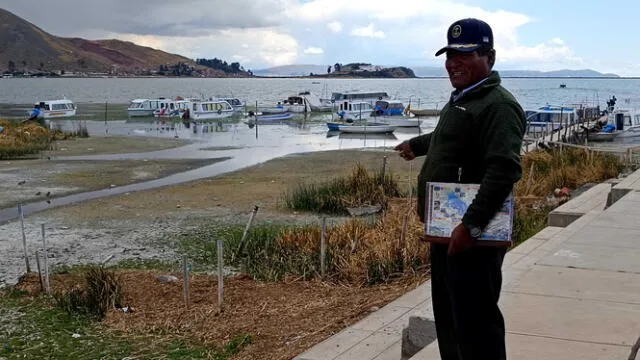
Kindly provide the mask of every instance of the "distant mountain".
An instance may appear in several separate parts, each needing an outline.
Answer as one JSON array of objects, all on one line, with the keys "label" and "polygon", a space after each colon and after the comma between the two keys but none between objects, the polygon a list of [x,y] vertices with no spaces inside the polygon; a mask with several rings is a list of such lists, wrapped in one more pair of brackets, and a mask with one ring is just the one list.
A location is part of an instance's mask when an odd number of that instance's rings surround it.
[{"label": "distant mountain", "polygon": [[[35,25],[19,17],[10,12],[0,8],[0,71],[21,72],[58,72],[62,70],[68,72],[138,73],[142,71],[158,71],[161,65],[170,67],[181,63],[180,71],[187,69],[192,75],[207,76],[231,76],[224,71],[197,65],[194,60],[181,56],[119,40],[87,40],[79,38],[65,38],[52,35],[46,32]],[[233,76],[249,76],[244,71]]]},{"label": "distant mountain", "polygon": [[[273,77],[284,77],[307,76],[312,73],[315,74],[326,74],[327,70],[330,65],[318,65],[303,64],[299,65],[289,65],[279,66],[257,70],[253,70],[253,74],[256,76]],[[331,64],[331,68],[333,72],[333,67]]]},{"label": "distant mountain", "polygon": [[[503,70],[497,69],[502,77],[587,77],[591,78],[604,77],[619,77],[617,74],[603,73],[588,69],[580,70],[571,70],[567,69],[552,71],[518,70]],[[445,69],[441,67],[412,67],[417,77],[447,77]]]},{"label": "distant mountain", "polygon": [[316,77],[339,78],[412,78],[416,76],[411,68],[400,66],[391,67],[374,65],[367,63],[348,63],[350,64],[319,65],[286,65],[252,71],[254,75],[266,77],[294,77],[311,76]]}]

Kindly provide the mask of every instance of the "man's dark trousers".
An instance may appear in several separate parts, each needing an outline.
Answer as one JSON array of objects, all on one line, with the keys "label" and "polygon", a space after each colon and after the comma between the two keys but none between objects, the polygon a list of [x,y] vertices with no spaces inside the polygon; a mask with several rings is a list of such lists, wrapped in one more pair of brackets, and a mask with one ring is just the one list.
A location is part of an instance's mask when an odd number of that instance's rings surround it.
[{"label": "man's dark trousers", "polygon": [[448,245],[440,244],[431,244],[431,276],[432,296],[438,343],[442,360],[506,360],[504,319],[499,309],[498,304],[502,281],[501,267],[506,251],[504,247],[477,246],[451,256],[447,255]]}]

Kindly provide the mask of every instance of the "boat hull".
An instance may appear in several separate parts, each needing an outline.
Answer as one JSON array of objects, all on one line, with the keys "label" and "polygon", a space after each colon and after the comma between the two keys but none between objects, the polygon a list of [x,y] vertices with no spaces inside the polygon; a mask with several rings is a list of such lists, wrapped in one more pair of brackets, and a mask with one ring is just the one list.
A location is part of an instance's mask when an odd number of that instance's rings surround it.
[{"label": "boat hull", "polygon": [[129,109],[128,108],[127,113],[129,117],[150,117],[154,115],[154,110],[150,109]]},{"label": "boat hull", "polygon": [[395,126],[396,127],[420,127],[420,120],[412,118],[406,118],[398,116],[393,116],[391,117],[376,117],[374,121],[381,123]]}]

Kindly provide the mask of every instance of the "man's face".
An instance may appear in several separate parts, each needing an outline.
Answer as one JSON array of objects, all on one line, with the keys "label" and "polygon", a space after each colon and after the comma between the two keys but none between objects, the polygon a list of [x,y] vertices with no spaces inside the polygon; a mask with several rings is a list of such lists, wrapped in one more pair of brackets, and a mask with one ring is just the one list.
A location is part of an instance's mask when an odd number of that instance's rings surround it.
[{"label": "man's face", "polygon": [[489,63],[489,56],[479,56],[477,51],[469,52],[463,52],[452,50],[448,50],[446,53],[447,60],[446,58],[445,66],[448,73],[451,84],[457,90],[462,90],[474,84],[488,76],[491,70]]}]

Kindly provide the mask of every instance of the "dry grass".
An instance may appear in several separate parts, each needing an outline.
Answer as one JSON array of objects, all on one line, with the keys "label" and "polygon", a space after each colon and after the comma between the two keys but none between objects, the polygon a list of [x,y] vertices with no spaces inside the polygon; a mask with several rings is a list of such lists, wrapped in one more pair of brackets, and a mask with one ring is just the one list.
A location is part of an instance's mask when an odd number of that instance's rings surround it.
[{"label": "dry grass", "polygon": [[51,143],[51,134],[48,129],[44,128],[33,122],[29,122],[22,124],[6,121],[0,121],[0,126],[4,127],[4,131],[0,135],[0,160],[10,159],[26,155],[35,154],[49,148]]},{"label": "dry grass", "polygon": [[[207,348],[220,348],[232,339],[242,336],[251,336],[251,344],[245,345],[239,353],[229,358],[236,360],[260,359],[265,360],[281,360],[290,359],[337,332],[368,315],[374,307],[380,308],[423,282],[424,277],[391,284],[362,288],[347,287],[319,282],[284,281],[277,283],[263,283],[240,277],[226,278],[224,304],[220,313],[217,302],[217,281],[215,277],[203,274],[192,274],[190,285],[191,293],[191,306],[186,308],[183,299],[182,283],[161,283],[155,278],[162,273],[154,271],[120,270],[117,274],[122,280],[124,293],[123,306],[133,307],[135,312],[111,311],[102,323],[111,329],[124,332],[129,339],[144,339],[144,343],[138,345],[133,353],[149,354],[170,341],[196,342]],[[51,282],[55,291],[83,283],[81,274],[54,275]],[[20,283],[19,289],[38,292],[39,286],[36,276],[28,276]],[[161,353],[155,353],[153,358],[167,358]],[[175,273],[176,277],[181,278],[181,274]]]},{"label": "dry grass", "polygon": [[538,150],[529,153],[522,157],[523,177],[516,185],[515,194],[519,196],[547,197],[553,193],[554,189],[564,187],[575,189],[587,183],[597,183],[618,176],[623,167],[618,158],[612,155],[599,152],[573,148],[565,148],[548,151]]},{"label": "dry grass", "polygon": [[369,172],[361,163],[356,163],[348,176],[335,178],[330,181],[321,184],[307,183],[300,183],[291,191],[287,191],[283,196],[284,202],[289,209],[325,213],[331,213],[346,214],[349,207],[357,207],[367,205],[379,205],[386,209],[388,197],[398,197],[401,192],[397,182],[392,174],[379,172]]}]

